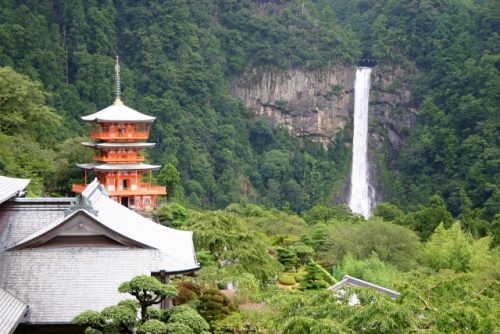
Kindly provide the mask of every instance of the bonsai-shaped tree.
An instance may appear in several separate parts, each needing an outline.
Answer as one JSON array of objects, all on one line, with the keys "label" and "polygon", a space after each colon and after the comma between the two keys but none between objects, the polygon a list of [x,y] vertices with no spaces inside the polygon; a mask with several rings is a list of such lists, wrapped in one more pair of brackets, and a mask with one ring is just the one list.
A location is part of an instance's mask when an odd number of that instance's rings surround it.
[{"label": "bonsai-shaped tree", "polygon": [[329,286],[327,282],[324,279],[325,274],[315,262],[311,261],[307,264],[306,269],[307,273],[304,278],[299,287],[304,290],[309,289],[315,290],[319,289],[323,289]]},{"label": "bonsai-shaped tree", "polygon": [[[130,293],[137,299],[133,300],[124,300],[115,305],[106,308],[100,312],[90,310],[82,312],[73,319],[73,323],[86,327],[85,334],[112,334],[125,333],[152,334],[180,334],[184,333],[203,334],[208,334],[209,325],[194,309],[187,306],[177,306],[167,310],[161,310],[150,306],[159,303],[166,297],[172,297],[177,295],[177,287],[170,285],[165,285],[152,276],[141,275],[121,284],[118,290],[124,293]],[[140,307],[142,316],[137,320],[137,311]]]},{"label": "bonsai-shaped tree", "polygon": [[199,298],[200,302],[197,308],[199,313],[208,323],[212,323],[214,321],[224,319],[232,310],[233,312],[233,307],[229,299],[217,289],[208,289],[203,291],[201,296]]},{"label": "bonsai-shaped tree", "polygon": [[134,296],[139,302],[141,310],[141,322],[145,322],[148,318],[147,308],[152,305],[160,303],[165,297],[175,297],[178,293],[177,287],[163,284],[156,278],[146,275],[140,275],[135,277],[130,281],[124,282],[119,286],[118,291],[122,293],[128,293]]}]

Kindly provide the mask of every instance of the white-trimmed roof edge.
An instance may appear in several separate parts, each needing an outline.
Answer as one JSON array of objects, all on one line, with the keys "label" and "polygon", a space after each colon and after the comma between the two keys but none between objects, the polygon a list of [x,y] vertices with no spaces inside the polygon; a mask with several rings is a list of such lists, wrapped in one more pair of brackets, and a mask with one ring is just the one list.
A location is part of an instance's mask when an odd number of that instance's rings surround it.
[{"label": "white-trimmed roof edge", "polygon": [[18,197],[24,190],[29,184],[31,180],[29,179],[25,179],[9,177],[0,175],[0,204],[14,197]]},{"label": "white-trimmed roof edge", "polygon": [[116,103],[115,103],[99,111],[92,114],[80,117],[83,120],[89,122],[131,122],[150,123],[155,121],[156,117],[146,115],[139,112],[127,106],[122,103]]},{"label": "white-trimmed roof edge", "polygon": [[344,275],[342,280],[341,280],[327,289],[331,291],[339,289],[345,286],[345,285],[349,285],[357,287],[369,287],[384,293],[390,296],[395,299],[400,293],[396,291],[383,287],[367,281],[362,280],[358,278],[348,275]]}]

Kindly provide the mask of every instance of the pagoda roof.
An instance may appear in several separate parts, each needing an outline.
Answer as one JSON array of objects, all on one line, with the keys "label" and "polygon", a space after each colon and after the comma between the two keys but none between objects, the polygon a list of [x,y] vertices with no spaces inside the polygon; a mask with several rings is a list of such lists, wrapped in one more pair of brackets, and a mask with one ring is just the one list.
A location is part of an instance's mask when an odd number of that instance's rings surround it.
[{"label": "pagoda roof", "polygon": [[139,112],[123,104],[120,99],[116,99],[114,103],[106,108],[99,111],[90,115],[84,116],[80,118],[83,120],[89,122],[150,122],[154,122],[155,117],[146,115]]},{"label": "pagoda roof", "polygon": [[107,148],[149,148],[154,147],[157,143],[137,142],[131,142],[133,143],[127,142],[84,142],[81,144],[88,147]]},{"label": "pagoda roof", "polygon": [[79,167],[83,169],[89,169],[99,171],[125,170],[157,170],[161,168],[161,165],[152,165],[140,163],[130,163],[132,164],[124,163],[102,163],[92,162],[94,163],[89,163],[75,164]]}]

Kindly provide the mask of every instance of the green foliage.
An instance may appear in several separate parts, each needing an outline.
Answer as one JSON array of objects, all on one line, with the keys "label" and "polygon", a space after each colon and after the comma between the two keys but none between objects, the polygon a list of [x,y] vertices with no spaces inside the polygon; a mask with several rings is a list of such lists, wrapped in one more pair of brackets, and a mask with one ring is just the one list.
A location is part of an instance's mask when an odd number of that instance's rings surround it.
[{"label": "green foliage", "polygon": [[373,253],[371,257],[363,260],[358,260],[354,258],[349,254],[344,257],[336,272],[336,278],[340,280],[345,274],[386,287],[391,287],[397,279],[401,277],[401,273],[391,266],[386,264],[379,259],[376,253]]},{"label": "green foliage", "polygon": [[356,332],[371,333],[382,333],[409,332],[414,329],[414,317],[411,311],[394,302],[387,296],[380,293],[365,289],[358,292],[360,302],[363,306],[351,315],[346,321],[346,325],[351,328]]},{"label": "green foliage", "polygon": [[233,309],[231,303],[228,298],[217,289],[210,289],[203,291],[199,298],[200,302],[197,308],[198,313],[209,323],[219,320],[223,319],[230,314]]},{"label": "green foliage", "polygon": [[106,308],[101,311],[101,316],[104,318],[107,325],[112,324],[116,328],[128,328],[126,329],[131,330],[136,326],[137,322],[136,317],[136,313],[127,306],[114,305]]},{"label": "green foliage", "polygon": [[277,252],[277,257],[280,262],[284,266],[285,270],[290,270],[295,269],[298,263],[298,258],[293,250],[288,248],[278,247],[274,247]]},{"label": "green foliage", "polygon": [[56,142],[56,132],[61,122],[61,117],[56,114],[52,108],[47,105],[47,96],[39,82],[32,81],[26,76],[18,73],[9,67],[0,67],[0,174],[33,179],[28,188],[30,195],[40,195],[43,191],[43,183],[54,175],[55,170],[54,163],[54,152],[48,148]]},{"label": "green foliage", "polygon": [[293,276],[290,274],[283,274],[279,276],[278,281],[280,283],[284,285],[295,285],[296,283],[294,276]]},{"label": "green foliage", "polygon": [[131,332],[137,324],[135,309],[134,311],[129,307],[121,305],[115,305],[106,308],[100,312],[92,311],[88,310],[81,313],[73,318],[72,323],[82,326],[86,326],[85,333],[95,334],[100,333],[109,334],[120,333],[120,329]]},{"label": "green foliage", "polygon": [[196,250],[208,250],[219,266],[225,267],[237,272],[245,272],[250,273],[263,282],[271,281],[281,269],[281,265],[269,254],[270,244],[268,240],[261,234],[252,230],[246,225],[244,220],[232,214],[220,211],[192,214],[184,228],[194,231],[194,241]]},{"label": "green foliage", "polygon": [[326,207],[322,205],[315,205],[315,206],[303,214],[304,220],[309,224],[322,223],[326,223],[330,221],[350,221],[354,222],[362,220],[362,217],[358,215],[352,213],[348,206],[344,205],[339,205],[331,207]]},{"label": "green foliage", "polygon": [[157,278],[146,275],[140,275],[135,277],[130,281],[124,282],[118,287],[118,291],[122,293],[129,293],[137,299],[141,308],[141,322],[148,320],[147,308],[152,305],[159,303],[166,297],[173,297],[177,295],[178,291],[174,286],[162,284]]},{"label": "green foliage", "polygon": [[2,108],[0,115],[0,132],[10,136],[22,134],[43,144],[54,143],[55,131],[60,124],[61,118],[46,103],[47,97],[40,83],[31,81],[27,76],[18,73],[9,67],[0,67],[0,104]]},{"label": "green foliage", "polygon": [[177,306],[169,311],[168,322],[168,326],[167,324],[168,331],[172,331],[174,327],[170,327],[170,325],[179,324],[185,325],[186,327],[190,329],[192,333],[197,334],[208,334],[208,331],[210,328],[209,324],[205,320],[196,310],[190,307],[182,305],[183,306]]},{"label": "green foliage", "polygon": [[[498,330],[496,318],[498,314],[498,280],[491,277],[487,278],[470,273],[458,273],[448,270],[443,270],[438,273],[431,273],[424,271],[416,271],[402,281],[396,280],[397,289],[401,294],[395,301],[384,294],[373,289],[345,288],[342,295],[323,290],[317,291],[299,291],[279,289],[270,291],[266,303],[263,322],[271,332],[296,333],[312,333],[324,327],[323,333],[407,333],[423,331],[440,333],[451,332],[464,333],[468,332],[491,333]],[[351,307],[349,300],[353,293],[357,296],[358,304]]]},{"label": "green foliage", "polygon": [[135,299],[128,299],[120,301],[117,305],[120,306],[122,306],[126,307],[130,309],[134,312],[137,312],[137,310],[140,306],[139,302]]},{"label": "green foliage", "polygon": [[465,234],[461,229],[459,224],[455,222],[447,231],[441,223],[437,228],[434,233],[424,247],[424,255],[425,263],[430,267],[436,270],[445,269],[452,269],[461,272],[469,271],[472,254],[472,248]]},{"label": "green foliage", "polygon": [[445,227],[449,227],[453,221],[452,215],[446,210],[445,204],[441,197],[434,195],[429,200],[429,204],[425,207],[421,206],[419,209],[411,214],[411,219],[413,222],[414,228],[420,235],[423,240],[427,240],[437,226],[442,223]]},{"label": "green foliage", "polygon": [[92,327],[103,328],[105,324],[105,319],[99,312],[91,310],[88,310],[81,313],[73,318],[72,323],[82,326],[88,326]]},{"label": "green foliage", "polygon": [[[406,228],[386,222],[373,219],[367,222],[359,224],[353,224],[339,223],[332,225],[326,225],[322,227],[323,231],[322,238],[322,248],[317,250],[317,254],[323,265],[327,268],[334,264],[340,263],[345,255],[350,254],[358,259],[365,259],[370,257],[373,252],[377,253],[379,259],[393,265],[397,268],[405,271],[415,267],[421,255],[421,246],[418,236],[412,231]],[[316,234],[316,229],[311,232]]]},{"label": "green foliage", "polygon": [[176,322],[178,323],[170,323],[166,325],[166,332],[169,334],[192,334],[194,333],[192,329],[187,325],[182,323]]},{"label": "green foliage", "polygon": [[158,221],[163,225],[174,227],[179,227],[185,224],[188,217],[188,210],[178,203],[173,202],[162,206],[155,212],[155,216]]},{"label": "green foliage", "polygon": [[181,179],[180,174],[176,167],[171,163],[167,163],[161,170],[158,176],[158,182],[161,184],[166,186],[168,191],[167,196],[170,200],[179,190],[180,181]]},{"label": "green foliage", "polygon": [[163,334],[167,333],[167,325],[164,323],[158,320],[148,320],[139,326],[137,333],[142,334]]},{"label": "green foliage", "polygon": [[306,269],[306,274],[303,279],[300,283],[300,289],[312,289],[314,290],[327,288],[329,285],[325,280],[325,275],[321,269],[320,269],[316,263],[312,262],[307,264]]},{"label": "green foliage", "polygon": [[232,333],[245,334],[249,334],[266,333],[265,329],[254,320],[256,319],[249,318],[239,313],[233,313],[223,319],[213,323],[213,334],[227,334]]},{"label": "green foliage", "polygon": [[391,222],[396,222],[400,221],[403,217],[404,216],[404,212],[400,210],[397,206],[389,203],[379,203],[375,208],[373,211],[373,215],[377,217],[379,217],[386,221]]}]

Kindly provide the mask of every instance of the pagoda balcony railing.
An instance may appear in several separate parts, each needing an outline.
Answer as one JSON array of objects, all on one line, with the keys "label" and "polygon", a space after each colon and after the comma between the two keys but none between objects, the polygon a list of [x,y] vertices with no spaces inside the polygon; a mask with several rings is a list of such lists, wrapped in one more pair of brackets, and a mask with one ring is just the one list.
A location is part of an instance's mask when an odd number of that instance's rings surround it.
[{"label": "pagoda balcony railing", "polygon": [[145,158],[142,156],[131,154],[116,154],[118,155],[104,156],[95,156],[94,155],[93,160],[97,161],[108,162],[115,162],[119,163],[134,162],[140,162],[144,161]]},{"label": "pagoda balcony railing", "polygon": [[121,196],[144,195],[163,195],[167,194],[166,187],[158,186],[141,183],[133,190],[131,188],[123,189],[116,189],[112,190],[110,186],[106,187],[106,191],[113,196]]},{"label": "pagoda balcony railing", "polygon": [[82,184],[73,184],[72,187],[72,191],[76,193],[82,193],[86,187],[86,185]]},{"label": "pagoda balcony railing", "polygon": [[[113,196],[122,196],[145,195],[166,195],[167,191],[166,192],[166,187],[160,186],[151,185],[142,183],[133,190],[131,188],[123,189],[114,189],[114,187],[106,187],[106,191]],[[87,185],[81,184],[72,184],[72,192],[79,193],[83,192]]]},{"label": "pagoda balcony railing", "polygon": [[139,132],[129,132],[131,133],[123,132],[124,133],[116,132],[109,132],[95,131],[91,131],[89,134],[90,137],[95,139],[108,140],[143,140],[148,139],[149,135],[149,131]]}]

